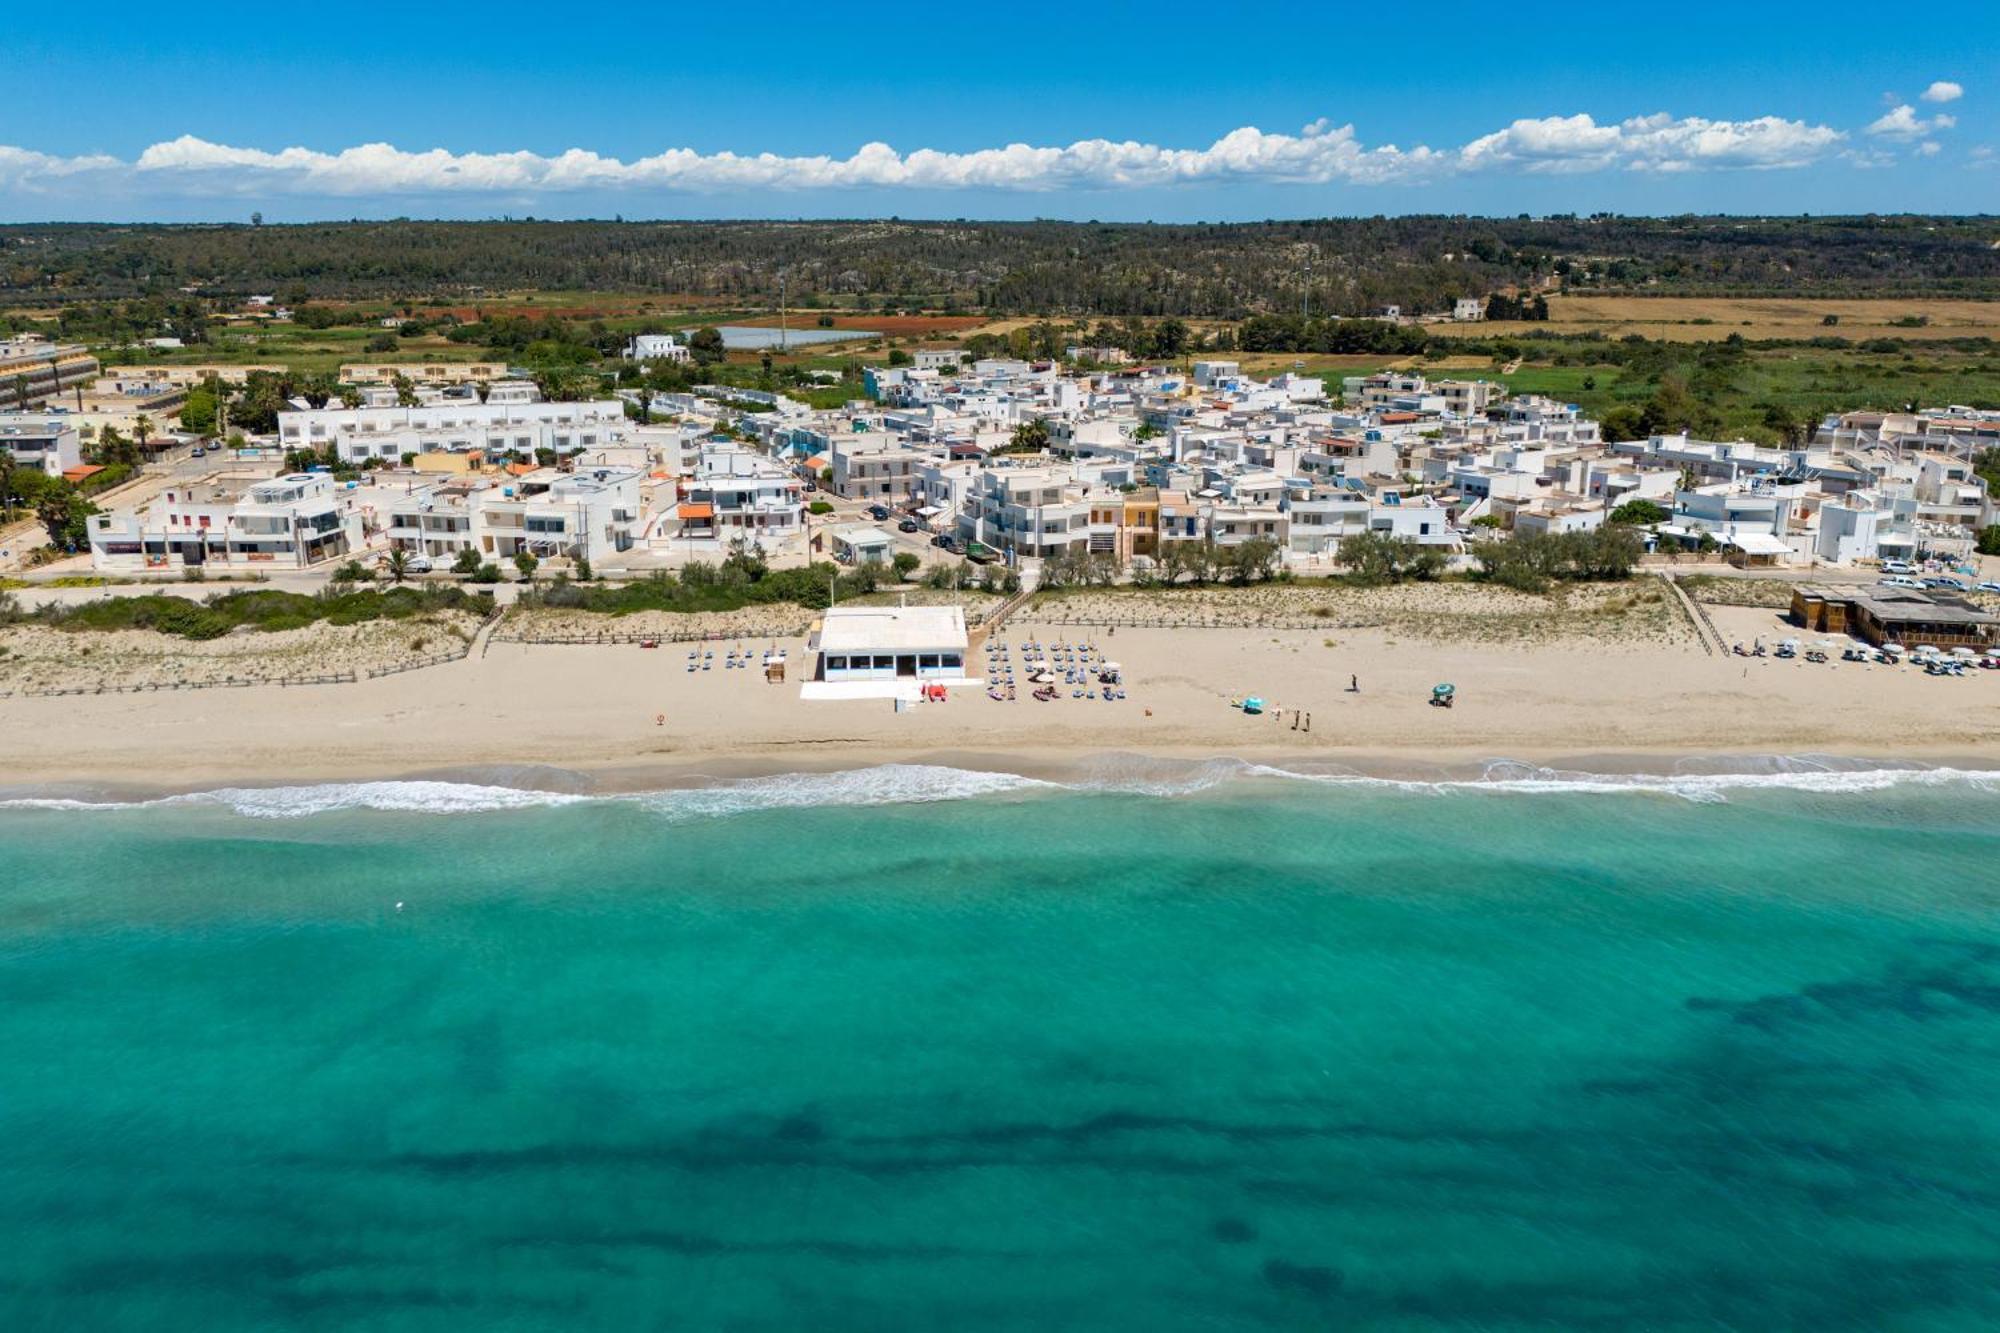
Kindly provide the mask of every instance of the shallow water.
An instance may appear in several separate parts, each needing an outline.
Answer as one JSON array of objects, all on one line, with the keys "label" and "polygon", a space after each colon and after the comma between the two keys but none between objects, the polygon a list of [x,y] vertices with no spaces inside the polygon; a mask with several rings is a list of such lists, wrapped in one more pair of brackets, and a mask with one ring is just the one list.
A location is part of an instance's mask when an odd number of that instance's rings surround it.
[{"label": "shallow water", "polygon": [[1951,774],[1593,782],[1564,774],[1506,786],[1304,782],[1224,768],[1108,791],[941,770],[888,769],[603,800],[423,783],[250,791],[114,809],[9,807],[0,825],[0,1310],[8,1327],[388,1328],[1988,1328],[2000,1319],[2000,1026],[2000,790]]},{"label": "shallow water", "polygon": [[776,327],[723,325],[717,327],[726,347],[735,350],[758,350],[778,347],[782,342],[793,346],[835,342],[864,340],[880,337],[878,332],[846,329],[794,328],[786,331]]}]

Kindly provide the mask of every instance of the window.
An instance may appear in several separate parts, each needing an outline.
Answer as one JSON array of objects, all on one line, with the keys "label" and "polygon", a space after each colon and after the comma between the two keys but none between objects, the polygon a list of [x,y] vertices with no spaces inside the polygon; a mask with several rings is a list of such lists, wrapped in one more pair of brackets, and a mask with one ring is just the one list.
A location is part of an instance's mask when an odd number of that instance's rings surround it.
[{"label": "window", "polygon": [[922,654],[919,659],[920,668],[926,670],[936,670],[939,666],[940,659],[938,654]]},{"label": "window", "polygon": [[830,671],[843,670],[847,669],[848,661],[847,656],[827,656],[825,664],[826,670]]},{"label": "window", "polygon": [[893,670],[895,666],[895,658],[891,655],[875,655],[872,660],[874,670]]},{"label": "window", "polygon": [[950,670],[962,670],[962,655],[957,653],[946,653],[941,655],[940,661],[942,668]]}]

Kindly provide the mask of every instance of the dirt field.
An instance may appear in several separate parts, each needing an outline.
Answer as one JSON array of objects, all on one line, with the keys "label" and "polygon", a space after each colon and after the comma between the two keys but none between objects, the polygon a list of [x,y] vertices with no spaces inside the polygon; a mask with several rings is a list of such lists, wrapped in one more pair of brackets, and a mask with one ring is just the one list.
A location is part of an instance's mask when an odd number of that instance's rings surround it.
[{"label": "dirt field", "polygon": [[[1827,335],[1856,339],[1895,337],[1915,339],[1989,336],[2000,337],[2000,302],[1926,299],[1853,299],[1705,298],[1559,295],[1549,298],[1550,318],[1547,323],[1501,322],[1428,325],[1428,331],[1442,335],[1489,336],[1542,330],[1568,332],[1600,331],[1612,337],[1635,333],[1651,338],[1681,341],[1706,341],[1740,333],[1747,338],[1808,338]],[[1921,327],[1898,326],[1895,321],[1919,316],[1927,322]],[[1835,325],[1824,323],[1827,316],[1838,317]]]}]

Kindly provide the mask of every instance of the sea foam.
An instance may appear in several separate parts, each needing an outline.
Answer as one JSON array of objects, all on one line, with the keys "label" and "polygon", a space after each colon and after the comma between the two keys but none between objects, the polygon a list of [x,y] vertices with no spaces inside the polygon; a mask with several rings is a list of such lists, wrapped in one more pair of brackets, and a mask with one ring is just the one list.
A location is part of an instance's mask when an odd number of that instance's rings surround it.
[{"label": "sea foam", "polygon": [[2000,793],[2000,771],[1872,764],[1832,759],[1771,758],[1756,772],[1741,766],[1732,771],[1610,774],[1568,770],[1497,759],[1470,775],[1432,778],[1386,777],[1348,771],[1304,771],[1230,758],[1182,762],[1135,756],[1108,756],[1089,762],[1078,775],[1063,781],[943,765],[897,764],[714,781],[703,786],[595,795],[438,780],[409,780],[214,789],[139,801],[92,800],[70,795],[0,798],[0,810],[113,811],[179,807],[218,808],[252,819],[293,819],[346,811],[452,815],[589,804],[628,804],[672,820],[722,817],[773,809],[882,806],[1001,798],[1066,792],[1174,799],[1259,783],[1398,792],[1434,796],[1467,793],[1501,796],[1595,793],[1658,796],[1705,803],[1728,801],[1733,794],[1777,789],[1832,795],[1873,793],[1905,788],[1961,788],[1982,793]]}]

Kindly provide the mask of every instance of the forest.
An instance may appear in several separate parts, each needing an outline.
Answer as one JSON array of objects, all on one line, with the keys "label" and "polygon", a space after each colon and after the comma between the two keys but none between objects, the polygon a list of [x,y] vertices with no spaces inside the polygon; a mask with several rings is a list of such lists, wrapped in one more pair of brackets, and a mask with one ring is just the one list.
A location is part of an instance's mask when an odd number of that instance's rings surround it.
[{"label": "forest", "polygon": [[1454,298],[1546,289],[1659,295],[2000,297],[2000,218],[1916,216],[1636,218],[1596,215],[1529,218],[1426,216],[1185,225],[885,220],[787,222],[389,221],[275,225],[55,224],[0,227],[0,303],[20,309],[83,299],[169,297],[190,288],[210,297],[272,292],[287,300],[450,299],[521,290],[674,294],[748,305],[775,305],[781,282],[795,307],[1238,319],[1261,314],[1364,316],[1390,304],[1411,311],[1447,308]]}]

